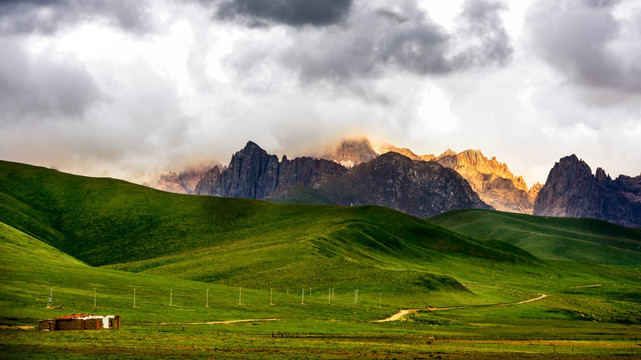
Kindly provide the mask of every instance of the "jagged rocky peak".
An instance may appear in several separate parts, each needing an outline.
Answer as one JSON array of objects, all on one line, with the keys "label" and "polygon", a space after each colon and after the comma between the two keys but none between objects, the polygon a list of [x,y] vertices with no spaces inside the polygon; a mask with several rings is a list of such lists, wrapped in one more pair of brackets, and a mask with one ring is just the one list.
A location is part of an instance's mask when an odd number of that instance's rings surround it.
[{"label": "jagged rocky peak", "polygon": [[411,150],[407,148],[400,148],[390,144],[386,143],[381,145],[374,147],[374,151],[379,155],[381,155],[390,152],[394,152],[405,156],[413,160],[425,161],[429,161],[435,158],[435,156],[431,154],[421,155],[420,156],[416,154]]},{"label": "jagged rocky peak", "polygon": [[154,183],[147,185],[156,189],[169,192],[187,194],[192,194],[196,192],[196,186],[210,169],[212,165],[191,166],[178,173],[172,172],[160,175],[159,179]]},{"label": "jagged rocky peak", "polygon": [[467,150],[457,153],[449,149],[433,160],[442,165],[455,170],[469,182],[474,191],[478,193],[481,199],[498,210],[503,211],[526,213],[532,214],[534,198],[529,194],[527,185],[521,176],[515,177],[505,163],[500,163],[494,156],[490,159],[484,156],[480,150]]},{"label": "jagged rocky peak", "polygon": [[589,166],[573,154],[562,158],[554,166],[549,173],[546,183],[540,191],[535,202],[534,215],[582,217],[597,217],[599,214],[599,186]]},{"label": "jagged rocky peak", "polygon": [[[220,176],[220,170],[218,166],[215,166],[207,172],[198,183],[195,188],[195,194],[201,194],[205,193],[204,189],[213,189],[218,180]],[[221,194],[212,192],[210,195],[221,196]]]},{"label": "jagged rocky peak", "polygon": [[367,138],[361,138],[357,139],[343,139],[336,148],[328,154],[322,157],[336,162],[347,167],[352,167],[359,164],[370,161],[378,156],[370,142]]},{"label": "jagged rocky peak", "polygon": [[278,189],[299,184],[310,187],[325,176],[340,176],[347,171],[343,166],[332,161],[307,157],[301,157],[289,160],[285,155],[279,163],[277,156],[269,154],[255,143],[250,141],[244,148],[234,154],[227,169],[222,170],[215,168],[208,173],[196,187],[196,193],[204,195],[210,195],[226,197],[239,197],[259,199],[264,199],[275,193]]},{"label": "jagged rocky peak", "polygon": [[519,177],[514,177],[512,180],[516,188],[527,192],[529,190],[525,181],[523,177],[521,176],[517,176]]},{"label": "jagged rocky peak", "polygon": [[595,176],[597,182],[603,186],[607,186],[611,184],[612,180],[609,175],[607,175],[603,169],[599,167],[596,171]]},{"label": "jagged rocky peak", "polygon": [[526,185],[522,178],[515,178],[505,163],[499,163],[495,157],[489,159],[484,156],[480,150],[472,150],[468,149],[457,154],[453,151],[449,149],[447,151],[438,157],[436,161],[444,165],[456,169],[454,170],[460,169],[473,170],[485,174],[492,174],[504,178],[512,180],[514,184],[518,189],[526,191],[528,190]]},{"label": "jagged rocky peak", "polygon": [[244,159],[255,160],[265,160],[269,161],[270,155],[263,149],[258,145],[252,141],[248,141],[244,148],[235,153],[232,157],[232,163],[234,163],[234,160]]},{"label": "jagged rocky peak", "polygon": [[442,158],[448,156],[456,156],[457,154],[456,152],[451,149],[448,148],[447,150],[440,155],[439,154],[438,158]]},{"label": "jagged rocky peak", "polygon": [[641,176],[634,178],[622,175],[613,181],[600,167],[593,176],[589,166],[574,155],[561,158],[550,171],[546,183],[540,191],[535,202],[534,215],[577,217],[586,217],[604,220],[626,226],[641,226]]},{"label": "jagged rocky peak", "polygon": [[166,174],[162,174],[156,182],[150,186],[156,189],[176,193],[187,193],[187,190],[181,186],[179,177],[177,173],[173,172],[170,172]]},{"label": "jagged rocky peak", "polygon": [[588,164],[583,161],[584,160],[578,158],[574,153],[572,155],[561,158],[558,163],[555,163],[555,165],[548,176],[548,180],[551,176],[555,177],[558,173],[570,173],[576,176],[580,176],[582,178],[592,177],[592,172]]},{"label": "jagged rocky peak", "polygon": [[538,195],[538,194],[543,186],[544,185],[539,182],[537,182],[529,189],[528,193],[533,202],[535,201]]}]

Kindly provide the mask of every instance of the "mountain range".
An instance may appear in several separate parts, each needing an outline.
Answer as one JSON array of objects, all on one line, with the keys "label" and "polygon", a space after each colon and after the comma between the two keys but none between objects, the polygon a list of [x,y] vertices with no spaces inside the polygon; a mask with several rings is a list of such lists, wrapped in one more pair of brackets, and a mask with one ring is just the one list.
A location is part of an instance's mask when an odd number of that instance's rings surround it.
[{"label": "mountain range", "polygon": [[[350,160],[351,169],[331,160],[301,157],[290,160],[284,156],[280,162],[275,155],[271,155],[254,143],[249,141],[244,148],[233,156],[228,168],[221,170],[217,166],[210,170],[195,187],[195,194],[206,195],[267,199],[287,203],[310,202],[348,206],[361,205],[380,205],[421,217],[429,217],[449,210],[471,208],[491,208],[483,203],[467,182],[456,172],[433,162],[416,161],[395,153],[389,153],[379,156],[372,152],[368,162]],[[360,157],[359,147],[354,147],[340,146],[353,160]]]},{"label": "mountain range", "polygon": [[277,156],[271,155],[251,141],[233,156],[229,165],[162,175],[157,183],[151,186],[165,191],[227,197],[243,197],[285,203],[310,203],[333,204],[346,206],[368,204],[384,206],[420,217],[428,217],[451,210],[468,208],[489,209],[518,213],[568,217],[586,217],[604,220],[626,226],[641,226],[641,176],[635,178],[622,175],[613,181],[600,167],[593,176],[588,165],[572,156],[563,159],[551,170],[545,186],[537,182],[529,189],[522,176],[515,176],[505,163],[484,156],[480,150],[467,150],[457,153],[449,149],[440,155],[417,155],[409,149],[387,144],[373,146],[366,138],[341,141],[339,145],[314,157],[300,157],[290,160],[285,156],[279,161]]}]

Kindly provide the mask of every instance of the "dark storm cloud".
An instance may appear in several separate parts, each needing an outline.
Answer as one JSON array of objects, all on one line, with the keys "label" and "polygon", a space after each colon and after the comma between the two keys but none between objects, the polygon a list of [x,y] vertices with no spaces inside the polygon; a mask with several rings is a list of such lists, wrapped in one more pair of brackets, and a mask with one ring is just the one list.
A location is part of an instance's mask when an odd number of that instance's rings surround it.
[{"label": "dark storm cloud", "polygon": [[80,117],[90,105],[101,98],[100,92],[92,77],[84,67],[70,59],[64,60],[55,60],[49,59],[44,56],[29,56],[17,40],[0,39],[0,70],[0,122],[14,122],[21,119],[44,119],[57,116],[72,117]]},{"label": "dark storm cloud", "polygon": [[281,59],[285,64],[298,69],[303,79],[326,78],[339,80],[376,75],[386,66],[396,66],[418,73],[444,73],[449,71],[449,65],[444,56],[448,41],[448,37],[442,28],[430,22],[422,13],[414,14],[399,14],[386,9],[382,9],[374,12],[356,15],[351,20],[348,28],[335,28],[308,38],[304,37],[282,55]]},{"label": "dark storm cloud", "polygon": [[459,22],[461,26],[456,36],[463,41],[468,43],[459,54],[454,57],[455,68],[467,68],[477,66],[483,66],[491,64],[502,64],[511,58],[513,50],[499,14],[502,11],[506,9],[505,5],[499,2],[486,0],[466,1],[459,17]]},{"label": "dark storm cloud", "polygon": [[270,22],[280,23],[293,26],[303,26],[307,25],[322,26],[333,24],[338,22],[345,18],[350,11],[352,4],[352,0],[267,0],[233,0],[222,3],[217,11],[216,16],[221,19],[241,19],[248,20],[248,24],[256,25],[259,24],[266,24]]},{"label": "dark storm cloud", "polygon": [[613,15],[617,6],[623,5],[626,1],[590,0],[542,0],[534,4],[527,20],[527,29],[534,48],[538,55],[551,66],[561,72],[572,83],[594,88],[602,88],[635,93],[641,92],[641,54],[629,45],[638,46],[638,40],[641,35],[641,27],[623,29],[624,23]]},{"label": "dark storm cloud", "polygon": [[138,31],[148,28],[149,22],[146,16],[146,9],[147,5],[145,1],[113,0],[9,0],[0,2],[0,34],[26,34],[30,33],[51,34],[66,26],[79,22],[99,18],[105,19],[113,25],[117,26],[130,31]]},{"label": "dark storm cloud", "polygon": [[499,13],[505,8],[495,1],[469,0],[462,9],[456,29],[449,31],[436,23],[413,1],[397,1],[392,8],[373,5],[356,6],[342,25],[293,33],[293,45],[276,51],[266,45],[256,44],[232,57],[232,61],[239,71],[246,71],[270,59],[295,70],[304,83],[319,79],[340,82],[376,77],[389,70],[400,70],[421,75],[434,74],[441,75],[473,68],[505,63],[511,57],[512,51],[510,40],[503,28]]}]

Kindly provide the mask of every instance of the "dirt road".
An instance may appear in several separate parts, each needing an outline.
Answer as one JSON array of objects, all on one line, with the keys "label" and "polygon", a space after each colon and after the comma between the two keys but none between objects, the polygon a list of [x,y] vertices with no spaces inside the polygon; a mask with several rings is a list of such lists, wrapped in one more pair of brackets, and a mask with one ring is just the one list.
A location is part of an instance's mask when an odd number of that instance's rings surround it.
[{"label": "dirt road", "polygon": [[443,311],[447,310],[466,309],[470,308],[489,307],[495,307],[506,306],[517,305],[537,301],[549,296],[545,294],[543,294],[538,297],[518,302],[510,303],[491,304],[487,305],[469,305],[465,306],[445,307],[440,308],[438,307],[427,307],[427,311]]},{"label": "dirt road", "polygon": [[385,319],[373,321],[376,322],[384,322],[401,320],[404,316],[408,314],[413,312],[415,313],[419,312],[419,309],[401,309],[400,311]]},{"label": "dirt road", "polygon": [[277,318],[266,318],[264,319],[246,319],[234,320],[218,321],[202,322],[196,323],[192,322],[188,323],[142,323],[142,325],[203,325],[228,324],[248,322],[260,322],[275,321],[279,321],[283,319]]},{"label": "dirt road", "polygon": [[405,316],[410,313],[415,313],[429,311],[441,311],[461,309],[477,308],[486,307],[496,307],[516,305],[528,303],[540,300],[545,298],[550,295],[542,294],[535,298],[530,299],[512,303],[506,303],[483,305],[469,305],[465,306],[443,307],[429,307],[429,306],[425,309],[402,309],[398,312],[389,317],[385,319],[374,321],[377,322],[385,322],[401,320]]}]

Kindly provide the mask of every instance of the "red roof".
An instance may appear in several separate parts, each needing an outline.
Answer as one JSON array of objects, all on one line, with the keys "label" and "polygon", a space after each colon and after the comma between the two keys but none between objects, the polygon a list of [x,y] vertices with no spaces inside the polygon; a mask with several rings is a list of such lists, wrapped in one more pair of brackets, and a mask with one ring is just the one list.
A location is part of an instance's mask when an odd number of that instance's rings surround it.
[{"label": "red roof", "polygon": [[80,318],[88,316],[92,316],[94,314],[73,314],[71,315],[70,315],[58,317],[55,319],[71,319]]}]

